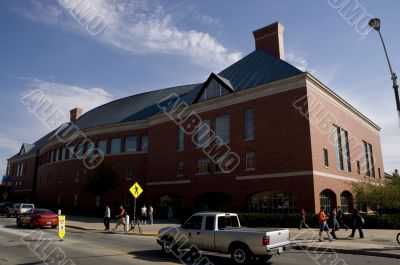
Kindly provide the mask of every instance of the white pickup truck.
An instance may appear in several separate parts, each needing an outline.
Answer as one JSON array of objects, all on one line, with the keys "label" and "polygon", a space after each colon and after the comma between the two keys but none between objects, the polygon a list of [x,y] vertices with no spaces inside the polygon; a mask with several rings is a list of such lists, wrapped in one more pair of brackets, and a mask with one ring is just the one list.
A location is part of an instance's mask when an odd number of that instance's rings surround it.
[{"label": "white pickup truck", "polygon": [[244,264],[256,259],[263,261],[269,260],[273,254],[280,254],[289,248],[290,243],[289,232],[287,229],[266,229],[262,231],[248,228],[241,228],[239,219],[237,215],[232,213],[207,212],[203,213],[197,213],[191,216],[182,226],[176,227],[168,227],[161,229],[158,234],[157,241],[162,247],[163,252],[170,254],[171,253],[178,257],[182,251],[189,250],[195,252],[206,251],[230,254],[232,261],[236,264]]}]

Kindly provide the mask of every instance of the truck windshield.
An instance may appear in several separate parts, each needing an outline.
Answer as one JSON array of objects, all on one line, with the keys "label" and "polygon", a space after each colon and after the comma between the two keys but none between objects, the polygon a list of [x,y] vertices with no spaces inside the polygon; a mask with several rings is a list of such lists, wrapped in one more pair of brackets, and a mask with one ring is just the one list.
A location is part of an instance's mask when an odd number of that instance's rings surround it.
[{"label": "truck windshield", "polygon": [[237,216],[221,216],[219,217],[218,218],[218,229],[221,230],[228,229],[232,229],[239,228],[239,224]]}]

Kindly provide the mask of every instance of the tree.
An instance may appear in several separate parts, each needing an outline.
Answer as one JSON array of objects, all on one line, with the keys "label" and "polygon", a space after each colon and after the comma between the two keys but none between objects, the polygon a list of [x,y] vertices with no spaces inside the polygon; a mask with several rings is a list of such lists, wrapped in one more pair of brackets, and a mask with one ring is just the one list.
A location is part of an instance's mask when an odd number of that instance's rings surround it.
[{"label": "tree", "polygon": [[95,196],[101,196],[102,194],[114,189],[117,184],[116,176],[116,172],[113,166],[103,161],[100,165],[93,169],[88,171],[86,175],[86,183],[84,188],[85,192],[87,192]]},{"label": "tree", "polygon": [[392,176],[392,178],[387,180],[381,185],[367,181],[353,183],[353,191],[355,194],[355,200],[356,204],[360,207],[364,207],[366,206],[373,210],[377,210],[381,208],[400,209],[400,177],[396,169]]}]

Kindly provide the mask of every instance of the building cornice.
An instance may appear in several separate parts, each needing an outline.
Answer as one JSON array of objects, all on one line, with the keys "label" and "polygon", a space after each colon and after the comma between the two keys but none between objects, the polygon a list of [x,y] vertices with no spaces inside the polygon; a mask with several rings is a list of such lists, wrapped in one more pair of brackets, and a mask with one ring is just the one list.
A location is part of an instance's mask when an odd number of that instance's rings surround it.
[{"label": "building cornice", "polygon": [[37,156],[36,153],[33,153],[33,154],[21,156],[14,158],[10,158],[6,160],[10,163],[13,163],[23,161],[28,159],[35,158]]},{"label": "building cornice", "polygon": [[320,92],[321,92],[330,98],[334,100],[334,103],[338,103],[337,105],[341,107],[341,109],[346,111],[346,112],[350,114],[358,120],[361,121],[376,132],[380,132],[381,128],[367,117],[351,105],[341,97],[311,74],[310,73],[306,73],[306,78],[307,86],[308,88],[312,88]]}]

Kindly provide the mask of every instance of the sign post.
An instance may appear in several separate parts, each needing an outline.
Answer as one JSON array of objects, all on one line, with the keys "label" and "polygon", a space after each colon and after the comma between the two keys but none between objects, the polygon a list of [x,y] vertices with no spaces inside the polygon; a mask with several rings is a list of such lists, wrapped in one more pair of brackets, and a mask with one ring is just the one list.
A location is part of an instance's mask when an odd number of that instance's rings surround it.
[{"label": "sign post", "polygon": [[61,241],[62,241],[65,235],[65,215],[62,215],[58,216],[58,233],[60,240]]},{"label": "sign post", "polygon": [[133,220],[135,223],[136,219],[136,199],[140,196],[143,191],[143,190],[140,185],[139,185],[137,181],[129,190],[131,192],[135,199],[134,200],[134,215]]}]

